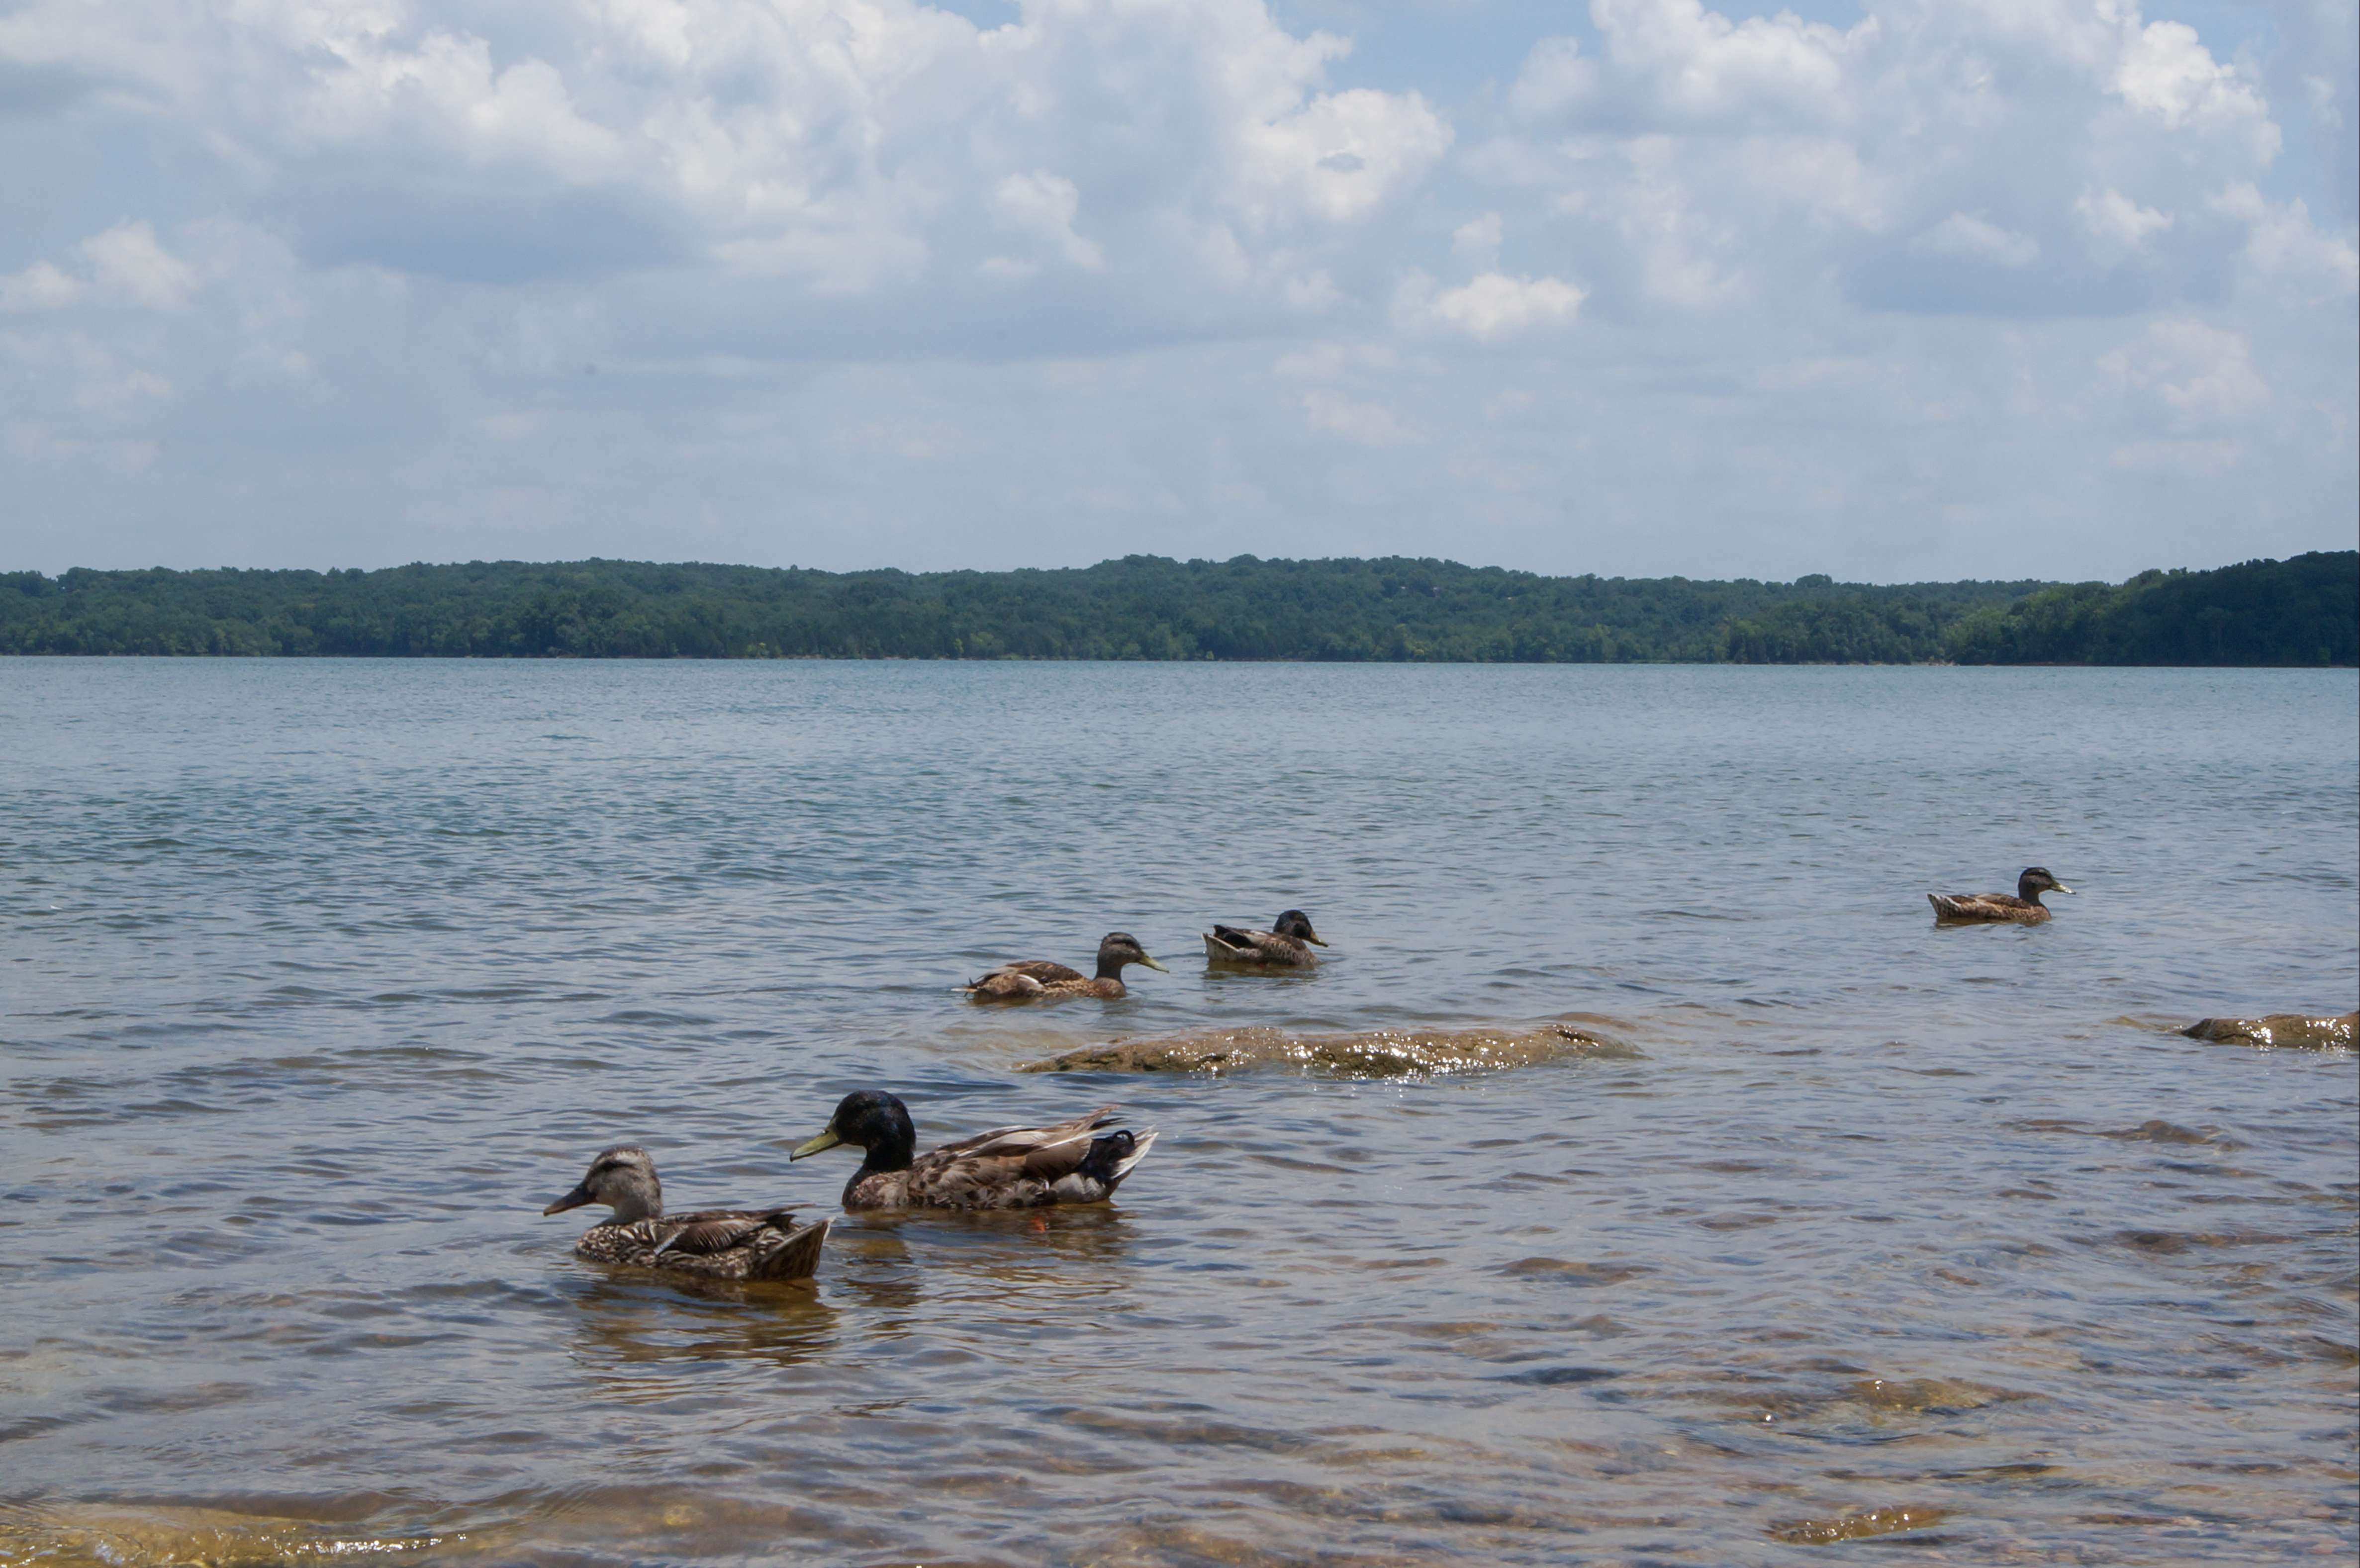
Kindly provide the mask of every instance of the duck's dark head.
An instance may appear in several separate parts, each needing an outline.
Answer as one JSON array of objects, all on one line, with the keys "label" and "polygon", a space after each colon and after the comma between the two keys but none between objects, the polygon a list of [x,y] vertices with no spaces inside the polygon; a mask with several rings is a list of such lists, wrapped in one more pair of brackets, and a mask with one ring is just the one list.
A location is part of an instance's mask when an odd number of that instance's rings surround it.
[{"label": "duck's dark head", "polygon": [[1168,973],[1164,965],[1150,956],[1134,937],[1126,932],[1110,932],[1102,939],[1098,954],[1098,975],[1102,978],[1118,977],[1125,965],[1138,964],[1157,971]]},{"label": "duck's dark head", "polygon": [[790,1160],[800,1160],[844,1143],[865,1150],[864,1169],[900,1170],[908,1168],[914,1151],[914,1129],[903,1102],[882,1091],[864,1090],[847,1094],[839,1103],[823,1132],[792,1150]]},{"label": "duck's dark head", "polygon": [[596,1203],[613,1208],[615,1223],[626,1224],[662,1214],[661,1184],[651,1158],[642,1147],[625,1144],[603,1150],[594,1160],[582,1181],[570,1192],[548,1204],[542,1212],[546,1215]]},{"label": "duck's dark head", "polygon": [[1317,935],[1306,914],[1302,909],[1288,909],[1281,914],[1273,927],[1274,934],[1292,938],[1323,947],[1328,945]]},{"label": "duck's dark head", "polygon": [[2060,882],[2045,867],[2035,866],[2025,869],[2020,876],[2018,885],[2018,898],[2036,902],[2042,892],[2056,892],[2071,894],[2074,890]]}]

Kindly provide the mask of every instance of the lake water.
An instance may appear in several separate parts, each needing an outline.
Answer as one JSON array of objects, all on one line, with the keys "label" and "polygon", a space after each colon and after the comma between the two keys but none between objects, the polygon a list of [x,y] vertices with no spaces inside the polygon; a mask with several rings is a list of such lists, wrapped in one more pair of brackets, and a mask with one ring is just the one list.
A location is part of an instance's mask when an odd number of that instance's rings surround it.
[{"label": "lake water", "polygon": [[[2352,1054],[2197,1043],[2169,1031],[2200,1016],[2353,1007],[2360,982],[2360,684],[2345,671],[73,661],[0,660],[0,1560],[267,1563],[360,1550],[429,1562],[902,1564],[1788,1563],[1847,1555],[1977,1564],[2350,1561],[2355,1549],[2360,1075]],[[585,1214],[539,1215],[606,1143],[647,1143],[675,1203],[835,1199],[854,1158],[785,1159],[853,1086],[906,1098],[924,1143],[1114,1101],[1163,1138],[1110,1208],[839,1222],[814,1286],[691,1290],[571,1257]],[[1295,1035],[1564,1018],[1633,1048],[1491,1072],[1360,1079],[1273,1066],[1218,1075],[1017,1073],[1072,1046],[1270,1027]],[[1117,928],[1167,962],[1123,1000],[986,1011],[952,987],[1001,958],[1086,959]],[[1307,908],[1335,954],[1307,978],[1207,975],[1198,932]],[[2004,889],[2036,862],[2077,888],[2045,928],[1936,929],[1924,893]]]}]

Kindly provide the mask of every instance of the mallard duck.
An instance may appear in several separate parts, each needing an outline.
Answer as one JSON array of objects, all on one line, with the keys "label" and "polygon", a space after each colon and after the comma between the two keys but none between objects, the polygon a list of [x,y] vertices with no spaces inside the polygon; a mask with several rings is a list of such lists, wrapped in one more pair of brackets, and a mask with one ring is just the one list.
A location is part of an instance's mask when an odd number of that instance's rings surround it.
[{"label": "mallard duck", "polygon": [[823,1132],[791,1151],[796,1161],[843,1143],[862,1149],[866,1158],[844,1188],[843,1203],[847,1211],[932,1207],[967,1210],[1004,1209],[1104,1202],[1148,1152],[1156,1137],[1154,1130],[1098,1132],[1116,1119],[1113,1107],[1103,1107],[1052,1127],[999,1128],[914,1156],[915,1132],[903,1102],[889,1093],[860,1090],[842,1099]]},{"label": "mallard duck", "polygon": [[796,1225],[792,1205],[762,1210],[708,1210],[666,1216],[655,1164],[644,1148],[623,1144],[600,1152],[577,1187],[543,1208],[546,1216],[594,1203],[610,1205],[614,1215],[585,1232],[575,1245],[577,1255],[595,1261],[655,1269],[730,1280],[805,1279],[813,1275],[832,1221]]},{"label": "mallard duck", "polygon": [[1016,1001],[1078,995],[1115,1000],[1128,994],[1120,975],[1124,966],[1134,963],[1167,974],[1164,966],[1149,955],[1131,934],[1117,931],[1104,936],[1098,951],[1096,975],[1087,977],[1073,968],[1049,961],[1021,961],[1002,965],[967,984],[962,989],[977,1001]]},{"label": "mallard duck", "polygon": [[1996,922],[2038,923],[2049,920],[2052,912],[2039,901],[2044,890],[2070,894],[2074,890],[2058,881],[2045,866],[2027,868],[2020,876],[2016,894],[1928,895],[1939,921],[1989,923]]},{"label": "mallard duck", "polygon": [[1225,964],[1256,967],[1313,967],[1318,961],[1309,950],[1310,945],[1328,945],[1317,935],[1306,914],[1299,909],[1284,910],[1269,931],[1217,925],[1203,937],[1208,959]]}]

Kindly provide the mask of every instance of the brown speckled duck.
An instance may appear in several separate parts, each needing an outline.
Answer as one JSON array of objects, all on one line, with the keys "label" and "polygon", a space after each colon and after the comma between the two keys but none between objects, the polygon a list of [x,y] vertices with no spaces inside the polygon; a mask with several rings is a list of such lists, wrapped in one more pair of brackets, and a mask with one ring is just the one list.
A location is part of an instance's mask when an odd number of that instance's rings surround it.
[{"label": "brown speckled duck", "polygon": [[642,1147],[623,1144],[600,1152],[577,1187],[543,1208],[548,1215],[595,1203],[611,1206],[614,1214],[581,1236],[574,1251],[593,1261],[652,1269],[727,1280],[808,1279],[814,1272],[831,1221],[796,1225],[792,1205],[764,1210],[707,1210],[670,1216],[664,1213],[660,1181],[651,1158]]},{"label": "brown speckled duck", "polygon": [[860,1090],[842,1099],[823,1132],[791,1151],[797,1160],[844,1143],[861,1149],[866,1157],[843,1191],[847,1210],[936,1208],[990,1210],[1097,1203],[1106,1200],[1148,1152],[1157,1136],[1153,1130],[1100,1132],[1117,1118],[1110,1106],[1050,1127],[999,1128],[915,1156],[915,1133],[904,1104],[890,1093]]},{"label": "brown speckled duck", "polygon": [[1087,976],[1072,967],[1048,961],[1021,961],[1002,965],[968,983],[962,989],[976,1001],[1019,1001],[1079,996],[1118,1000],[1128,994],[1120,974],[1127,964],[1137,964],[1168,974],[1128,932],[1108,933],[1098,947],[1096,975]]},{"label": "brown speckled duck", "polygon": [[2016,894],[1928,895],[1939,921],[1949,923],[2038,923],[2049,920],[2052,912],[2040,902],[2040,894],[2049,891],[2071,894],[2074,890],[2058,881],[2047,868],[2036,866],[2022,871]]},{"label": "brown speckled duck", "polygon": [[1309,947],[1328,945],[1317,935],[1306,914],[1299,909],[1284,910],[1269,931],[1217,924],[1203,937],[1208,961],[1244,967],[1269,968],[1306,968],[1317,966],[1317,959]]}]

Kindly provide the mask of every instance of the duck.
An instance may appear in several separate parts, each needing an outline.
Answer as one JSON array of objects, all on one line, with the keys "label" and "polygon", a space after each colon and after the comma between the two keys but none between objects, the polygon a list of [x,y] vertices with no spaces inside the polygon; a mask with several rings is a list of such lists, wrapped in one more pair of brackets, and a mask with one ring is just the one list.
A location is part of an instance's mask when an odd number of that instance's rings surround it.
[{"label": "duck", "polygon": [[1003,964],[961,987],[975,1001],[1018,1001],[1079,996],[1118,1000],[1128,994],[1120,974],[1127,964],[1137,964],[1167,974],[1166,967],[1150,955],[1131,933],[1117,931],[1104,936],[1098,951],[1096,975],[1087,976],[1066,965],[1043,960],[1022,961]]},{"label": "duck", "polygon": [[1287,909],[1280,914],[1269,931],[1217,924],[1203,937],[1208,960],[1242,966],[1308,968],[1316,966],[1318,961],[1309,946],[1328,946],[1316,933],[1306,914],[1302,909]]},{"label": "duck", "polygon": [[1053,1126],[998,1128],[915,1156],[915,1132],[904,1103],[890,1093],[862,1089],[843,1097],[822,1132],[792,1150],[790,1160],[799,1160],[843,1144],[863,1149],[865,1160],[846,1184],[841,1201],[847,1211],[917,1209],[997,1210],[1104,1203],[1149,1151],[1157,1137],[1154,1129],[1101,1131],[1118,1119],[1113,1106],[1101,1107]]},{"label": "duck", "polygon": [[2058,881],[2047,868],[2036,866],[2025,869],[2019,877],[2016,894],[1928,895],[1939,921],[1963,923],[2041,923],[2050,919],[2052,912],[2039,901],[2042,892],[2073,893],[2073,889]]},{"label": "duck", "polygon": [[612,1217],[593,1226],[577,1240],[575,1253],[585,1259],[727,1280],[808,1279],[814,1273],[832,1220],[796,1225],[793,1204],[758,1210],[719,1209],[666,1215],[655,1163],[644,1147],[628,1144],[604,1149],[595,1158],[579,1184],[541,1210],[546,1216],[595,1203],[612,1207]]}]

